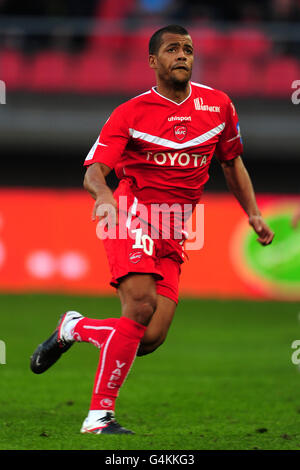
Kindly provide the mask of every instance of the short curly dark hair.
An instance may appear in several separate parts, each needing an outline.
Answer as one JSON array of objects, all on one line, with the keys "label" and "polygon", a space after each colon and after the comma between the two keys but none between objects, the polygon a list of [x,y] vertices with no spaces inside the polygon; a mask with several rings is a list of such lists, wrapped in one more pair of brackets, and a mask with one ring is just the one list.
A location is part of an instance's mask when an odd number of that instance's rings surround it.
[{"label": "short curly dark hair", "polygon": [[149,53],[150,55],[157,54],[160,47],[162,41],[162,37],[164,33],[172,33],[182,35],[189,35],[188,31],[183,27],[179,25],[169,25],[167,26],[162,28],[158,30],[154,33],[150,39],[149,44]]}]

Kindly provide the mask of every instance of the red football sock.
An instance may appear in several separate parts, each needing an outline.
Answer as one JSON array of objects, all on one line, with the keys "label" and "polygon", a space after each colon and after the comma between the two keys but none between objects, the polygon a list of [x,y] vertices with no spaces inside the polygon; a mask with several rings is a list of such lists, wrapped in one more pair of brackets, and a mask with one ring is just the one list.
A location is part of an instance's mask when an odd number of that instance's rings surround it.
[{"label": "red football sock", "polygon": [[114,410],[115,402],[120,388],[127,376],[134,361],[139,344],[145,333],[146,327],[126,317],[121,317],[118,321],[114,329],[111,331],[104,344],[100,354],[100,359],[96,373],[91,403],[90,410],[94,410],[105,409]]},{"label": "red football sock", "polygon": [[79,320],[74,329],[73,337],[75,341],[82,342],[89,342],[100,348],[102,344],[106,341],[107,337],[114,329],[119,319],[120,318],[98,319],[93,319],[85,317],[83,319]]}]

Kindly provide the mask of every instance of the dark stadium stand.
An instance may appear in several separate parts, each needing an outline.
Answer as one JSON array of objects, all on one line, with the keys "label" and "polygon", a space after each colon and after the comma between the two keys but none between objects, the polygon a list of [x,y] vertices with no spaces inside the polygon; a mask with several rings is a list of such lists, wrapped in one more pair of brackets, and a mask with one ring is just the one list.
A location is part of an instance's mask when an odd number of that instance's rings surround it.
[{"label": "dark stadium stand", "polygon": [[[98,47],[93,46],[79,53],[73,54],[55,50],[47,50],[31,55],[26,55],[16,49],[8,48],[0,50],[0,62],[1,78],[11,90],[82,92],[122,93],[129,94],[136,91],[147,89],[153,81],[148,69],[146,44],[141,45],[139,37],[131,36],[122,47],[109,48],[104,45],[105,41]],[[192,79],[208,84],[213,83],[214,87],[225,90],[233,96],[262,96],[285,97],[290,95],[291,84],[300,74],[300,61],[294,57],[283,55],[273,55],[252,45],[251,40],[247,40],[247,46],[238,50],[236,45],[228,46],[229,54],[224,54],[217,45],[217,40],[213,50],[212,45],[200,52],[201,46],[201,38],[195,47],[199,52],[199,65]],[[133,43],[138,44],[138,50],[134,49]],[[125,46],[128,42],[132,43],[132,47]],[[114,45],[114,37],[109,39]],[[242,53],[246,48],[247,54]]]},{"label": "dark stadium stand", "polygon": [[[147,58],[149,37],[157,28],[174,22],[185,25],[193,38],[195,53],[193,80],[225,91],[233,99],[239,114],[249,168],[254,171],[259,190],[299,192],[299,107],[292,103],[292,83],[300,79],[300,0],[270,0],[243,2],[174,1],[154,2],[143,0],[101,0],[46,2],[29,1],[24,4],[15,0],[3,0],[0,4],[0,79],[5,83],[7,91],[7,105],[0,107],[0,137],[2,154],[11,156],[2,165],[0,185],[21,184],[26,173],[26,185],[81,186],[83,159],[114,107],[129,98],[149,89],[154,83],[154,74],[149,70]],[[223,179],[216,165],[215,171],[217,176],[208,183],[208,189],[223,190]],[[46,172],[39,172],[40,154]],[[271,167],[275,178],[268,178]],[[16,165],[20,170],[19,174],[13,171]],[[61,171],[57,173],[58,163]]]}]

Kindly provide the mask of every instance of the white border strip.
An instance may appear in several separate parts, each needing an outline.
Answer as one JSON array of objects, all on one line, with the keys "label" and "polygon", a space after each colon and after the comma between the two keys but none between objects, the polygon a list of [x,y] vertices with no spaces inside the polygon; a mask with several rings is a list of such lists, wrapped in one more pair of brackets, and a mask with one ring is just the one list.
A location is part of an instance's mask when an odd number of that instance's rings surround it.
[{"label": "white border strip", "polygon": [[216,135],[223,131],[225,125],[225,121],[219,125],[205,133],[193,139],[183,143],[179,143],[166,139],[146,133],[141,132],[137,130],[130,128],[129,132],[133,139],[139,139],[156,145],[174,149],[183,149],[199,145],[209,140]]},{"label": "white border strip", "polygon": [[101,327],[84,325],[83,328],[86,329],[101,330],[112,330],[115,328],[111,327]]},{"label": "white border strip", "polygon": [[101,367],[97,382],[95,390],[95,393],[98,394],[101,381],[104,369],[106,357],[107,350],[110,342],[113,336],[116,331],[114,328],[112,332],[106,342],[105,346],[103,350],[102,360],[101,363]]}]

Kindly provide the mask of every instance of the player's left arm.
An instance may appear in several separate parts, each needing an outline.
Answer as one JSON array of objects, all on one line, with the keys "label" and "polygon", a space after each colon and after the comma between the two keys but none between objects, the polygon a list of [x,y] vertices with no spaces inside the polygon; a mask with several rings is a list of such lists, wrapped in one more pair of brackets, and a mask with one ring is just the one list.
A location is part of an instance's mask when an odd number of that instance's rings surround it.
[{"label": "player's left arm", "polygon": [[236,198],[248,216],[250,224],[259,237],[257,241],[264,245],[269,245],[272,241],[274,237],[274,234],[262,217],[257,205],[256,198],[252,183],[248,172],[243,163],[241,156],[225,161],[220,162],[222,167],[227,184],[229,189]]},{"label": "player's left arm", "polygon": [[257,205],[256,199],[252,183],[248,172],[243,163],[241,156],[243,153],[243,146],[237,112],[234,105],[226,94],[222,93],[221,98],[224,104],[221,108],[221,116],[225,125],[215,149],[215,153],[221,164],[227,184],[229,188],[247,214],[249,219],[249,223],[258,235],[258,241],[263,245],[267,245],[271,243],[274,237],[274,234],[262,217]]},{"label": "player's left arm", "polygon": [[298,224],[300,220],[300,205],[299,205],[294,213],[292,217],[292,226],[293,228],[297,228]]}]

